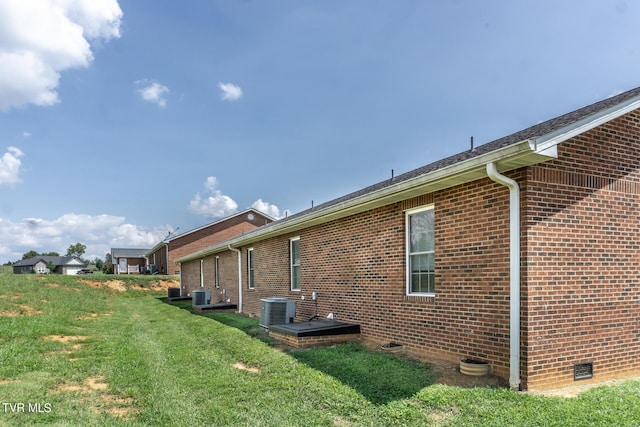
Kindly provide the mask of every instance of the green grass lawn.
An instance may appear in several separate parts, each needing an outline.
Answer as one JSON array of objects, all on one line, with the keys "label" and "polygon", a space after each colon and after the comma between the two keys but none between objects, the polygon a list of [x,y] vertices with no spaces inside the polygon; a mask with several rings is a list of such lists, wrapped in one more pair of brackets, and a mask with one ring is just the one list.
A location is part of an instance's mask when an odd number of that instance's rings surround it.
[{"label": "green grass lawn", "polygon": [[[154,277],[127,277],[123,291],[87,286],[74,277],[1,274],[0,285],[0,425],[121,426],[391,426],[395,425],[528,426],[640,426],[640,383],[630,381],[616,387],[596,388],[573,398],[550,398],[498,389],[466,389],[435,384],[428,366],[350,344],[321,349],[280,351],[261,333],[256,320],[229,314],[193,315],[186,304],[176,306],[164,303],[164,292],[153,291]],[[113,280],[113,275],[88,280]]]}]

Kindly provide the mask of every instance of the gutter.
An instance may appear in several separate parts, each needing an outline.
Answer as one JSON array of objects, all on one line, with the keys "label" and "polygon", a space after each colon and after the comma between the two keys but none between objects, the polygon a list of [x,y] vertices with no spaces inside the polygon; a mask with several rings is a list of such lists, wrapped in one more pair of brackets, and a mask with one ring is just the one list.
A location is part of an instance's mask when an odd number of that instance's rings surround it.
[{"label": "gutter", "polygon": [[555,151],[551,148],[542,152],[536,150],[534,141],[527,140],[493,151],[411,178],[400,181],[370,192],[327,206],[319,206],[297,217],[278,221],[194,253],[184,256],[176,261],[180,263],[190,261],[226,250],[228,245],[246,245],[256,241],[291,232],[295,232],[301,228],[311,226],[357,213],[419,195],[482,178],[486,176],[485,167],[486,163],[495,163],[501,172],[549,160],[556,157]]},{"label": "gutter", "polygon": [[490,179],[509,188],[510,198],[510,374],[509,381],[511,389],[516,391],[520,390],[520,320],[521,316],[520,309],[520,206],[520,190],[517,182],[497,172],[495,163],[491,162],[486,165],[486,172]]},{"label": "gutter", "polygon": [[238,292],[239,296],[238,309],[238,313],[242,313],[243,305],[242,281],[242,268],[241,251],[232,247],[230,243],[227,246],[228,249],[237,253],[238,255]]}]

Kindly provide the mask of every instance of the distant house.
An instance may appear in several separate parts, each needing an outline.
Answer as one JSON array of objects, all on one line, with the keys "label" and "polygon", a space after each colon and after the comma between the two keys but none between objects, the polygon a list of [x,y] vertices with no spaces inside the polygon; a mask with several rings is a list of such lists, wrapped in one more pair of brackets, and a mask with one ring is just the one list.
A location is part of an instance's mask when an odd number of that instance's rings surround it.
[{"label": "distant house", "polygon": [[640,87],[359,190],[178,259],[183,292],[210,291],[213,299],[238,303],[238,312],[261,317],[264,298],[283,297],[296,301],[296,321],[305,321],[317,315],[359,324],[362,339],[377,345],[393,341],[405,345],[407,353],[418,358],[442,358],[455,362],[468,358],[489,363],[496,374],[509,380],[512,389],[538,390],[640,376],[640,282]]},{"label": "distant house", "polygon": [[[87,266],[80,258],[73,256],[37,256],[16,262],[13,266],[13,274],[20,274],[34,273],[39,274],[47,274],[51,273],[69,275],[74,275]],[[53,270],[49,268],[53,266]]]},{"label": "distant house", "polygon": [[143,272],[143,268],[147,266],[148,263],[145,255],[150,249],[130,248],[111,248],[111,257],[113,265],[114,274],[139,274]]},{"label": "distant house", "polygon": [[160,274],[167,274],[178,273],[175,260],[179,258],[206,248],[211,245],[242,234],[269,223],[275,219],[252,208],[172,237],[166,238],[153,247],[146,255],[150,265],[155,265],[155,270]]}]

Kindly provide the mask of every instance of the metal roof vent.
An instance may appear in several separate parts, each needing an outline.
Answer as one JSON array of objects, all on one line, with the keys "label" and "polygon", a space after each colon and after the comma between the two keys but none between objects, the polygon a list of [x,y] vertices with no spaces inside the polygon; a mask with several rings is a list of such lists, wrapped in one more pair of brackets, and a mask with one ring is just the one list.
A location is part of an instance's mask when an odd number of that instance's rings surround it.
[{"label": "metal roof vent", "polygon": [[574,364],[574,380],[579,380],[593,378],[593,362],[586,362],[584,363],[580,363]]}]

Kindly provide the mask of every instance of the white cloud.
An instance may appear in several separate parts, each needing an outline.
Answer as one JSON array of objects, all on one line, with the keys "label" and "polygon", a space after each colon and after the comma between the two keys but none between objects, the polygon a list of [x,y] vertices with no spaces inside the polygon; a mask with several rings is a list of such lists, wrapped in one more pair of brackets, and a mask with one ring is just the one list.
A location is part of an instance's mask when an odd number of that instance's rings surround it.
[{"label": "white cloud", "polygon": [[166,86],[156,82],[149,82],[142,80],[144,81],[137,81],[136,84],[144,84],[147,86],[138,89],[138,93],[141,95],[142,99],[148,102],[154,103],[161,107],[165,107],[167,102],[166,96],[169,92],[169,88]]},{"label": "white cloud", "polygon": [[284,210],[282,213],[277,206],[268,202],[264,201],[260,198],[253,203],[251,207],[272,217],[272,218],[279,219],[283,218],[291,213],[289,210]]},{"label": "white cloud", "polygon": [[236,212],[238,207],[237,203],[228,196],[223,194],[218,188],[217,179],[214,177],[208,177],[204,184],[207,196],[204,200],[198,192],[190,202],[188,207],[191,212],[212,218],[225,217]]},{"label": "white cloud", "polygon": [[23,134],[23,138],[29,138],[33,135],[30,132],[26,131],[24,131]]},{"label": "white cloud", "polygon": [[15,184],[21,181],[19,174],[20,172],[21,162],[20,158],[24,155],[22,151],[15,147],[8,147],[7,151],[0,159],[0,186],[4,184],[9,185]]},{"label": "white cloud", "polygon": [[60,78],[60,72],[69,69],[89,66],[93,58],[89,41],[97,39],[109,40],[120,36],[119,28],[122,16],[122,12],[116,0],[32,0],[28,1],[0,0],[0,82],[0,111],[28,104],[47,106],[60,102],[56,91]]},{"label": "white cloud", "polygon": [[0,218],[0,233],[3,237],[0,247],[0,263],[20,260],[23,254],[31,250],[39,252],[57,252],[64,255],[69,246],[78,242],[87,245],[87,250],[83,258],[92,259],[97,258],[104,259],[105,254],[113,247],[151,248],[160,241],[166,234],[166,226],[161,226],[149,228],[127,223],[124,217],[114,216],[105,214],[99,215],[76,214],[70,213],[54,219],[29,218],[16,222]]},{"label": "white cloud", "polygon": [[238,86],[234,84],[230,83],[226,83],[218,82],[218,86],[222,92],[222,97],[220,99],[230,101],[235,101],[241,98],[243,94],[242,89]]}]

